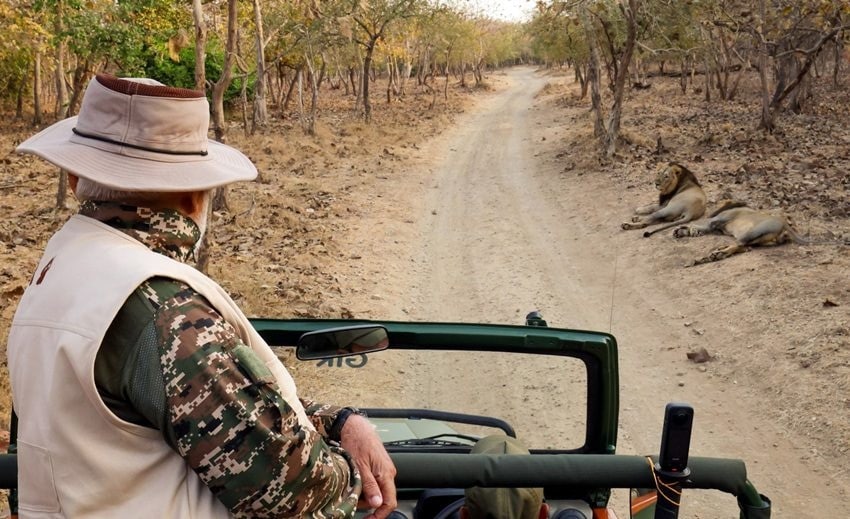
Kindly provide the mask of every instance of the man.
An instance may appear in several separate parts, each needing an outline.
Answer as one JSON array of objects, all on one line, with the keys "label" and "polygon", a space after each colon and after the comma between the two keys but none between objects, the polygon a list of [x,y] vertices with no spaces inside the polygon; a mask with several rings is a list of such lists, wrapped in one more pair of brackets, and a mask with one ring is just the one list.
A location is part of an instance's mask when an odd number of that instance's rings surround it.
[{"label": "man", "polygon": [[[494,488],[474,487],[465,490],[465,501],[459,512],[460,519],[547,519],[549,514],[549,506],[543,502],[543,490],[539,488]],[[480,439],[471,450],[471,454],[529,454],[528,450],[517,439],[504,435],[492,435]]]},{"label": "man", "polygon": [[19,507],[21,517],[188,517],[351,517],[357,504],[375,509],[371,517],[384,518],[395,508],[394,467],[373,427],[353,408],[340,409],[298,398],[292,378],[227,294],[214,282],[188,265],[205,229],[207,209],[212,188],[257,176],[255,166],[239,151],[208,139],[209,106],[203,92],[169,87],[148,79],[127,80],[99,74],[88,86],[79,116],[61,121],[20,144],[18,151],[35,154],[69,172],[71,187],[81,202],[80,209],[51,239],[15,314],[8,341],[8,363],[18,421]]}]

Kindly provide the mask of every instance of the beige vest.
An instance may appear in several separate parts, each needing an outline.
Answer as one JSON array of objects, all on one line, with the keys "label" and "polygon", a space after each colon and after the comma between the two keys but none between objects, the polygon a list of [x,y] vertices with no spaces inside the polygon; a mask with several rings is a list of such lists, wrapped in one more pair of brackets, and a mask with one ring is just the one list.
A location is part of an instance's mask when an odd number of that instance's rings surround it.
[{"label": "beige vest", "polygon": [[18,443],[20,517],[151,518],[205,518],[228,517],[229,513],[180,457],[163,440],[160,431],[125,422],[110,412],[100,399],[95,386],[93,372],[95,356],[110,323],[132,291],[151,276],[163,276],[181,280],[206,297],[273,371],[285,398],[305,427],[312,428],[297,397],[291,376],[226,293],[217,284],[193,268],[153,252],[134,239],[95,220],[79,215],[72,217],[50,241],[14,316],[8,342],[8,363],[13,391],[13,403],[19,418]]}]

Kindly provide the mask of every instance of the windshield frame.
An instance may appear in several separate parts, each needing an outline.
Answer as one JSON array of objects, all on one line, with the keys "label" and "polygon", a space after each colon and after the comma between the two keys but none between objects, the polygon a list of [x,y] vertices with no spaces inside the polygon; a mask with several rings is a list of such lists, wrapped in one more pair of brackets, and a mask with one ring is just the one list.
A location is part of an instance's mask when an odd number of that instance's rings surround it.
[{"label": "windshield frame", "polygon": [[384,321],[352,319],[280,319],[250,318],[253,327],[270,346],[282,348],[294,348],[303,333],[326,329],[369,324],[385,327],[389,336],[389,350],[472,351],[491,351],[572,357],[585,363],[587,381],[586,426],[584,445],[574,449],[547,449],[547,453],[614,454],[616,447],[619,401],[618,361],[616,339],[608,333],[539,326],[525,326],[473,323],[421,322]]}]

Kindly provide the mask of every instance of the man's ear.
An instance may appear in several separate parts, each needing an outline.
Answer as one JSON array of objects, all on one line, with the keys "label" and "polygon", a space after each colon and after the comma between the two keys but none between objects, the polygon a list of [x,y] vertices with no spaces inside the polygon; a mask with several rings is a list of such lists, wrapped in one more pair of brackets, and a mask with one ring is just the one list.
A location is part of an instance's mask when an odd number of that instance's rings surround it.
[{"label": "man's ear", "polygon": [[76,189],[78,184],[79,179],[80,178],[75,175],[69,172],[65,172],[67,173],[68,183],[70,188],[73,193],[76,193]]},{"label": "man's ear", "polygon": [[178,207],[186,216],[204,216],[199,214],[204,207],[205,191],[195,191],[193,192],[180,193],[176,201]]},{"label": "man's ear", "polygon": [[548,519],[549,515],[549,505],[546,503],[542,503],[540,508],[539,515],[539,519]]},{"label": "man's ear", "polygon": [[459,515],[460,519],[469,519],[469,512],[466,506],[462,505],[459,510]]}]

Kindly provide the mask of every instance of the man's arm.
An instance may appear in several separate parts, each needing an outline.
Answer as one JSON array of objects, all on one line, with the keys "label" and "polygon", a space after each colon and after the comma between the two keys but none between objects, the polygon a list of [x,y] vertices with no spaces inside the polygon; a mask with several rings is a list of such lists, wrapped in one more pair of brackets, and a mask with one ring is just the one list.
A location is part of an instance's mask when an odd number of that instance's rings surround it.
[{"label": "man's arm", "polygon": [[234,514],[255,517],[346,517],[352,515],[360,492],[360,481],[354,465],[345,453],[328,445],[317,431],[300,426],[294,412],[277,390],[273,377],[263,364],[252,360],[253,352],[240,341],[235,331],[201,296],[186,287],[182,288],[163,301],[156,314],[156,327],[160,334],[160,359],[165,387],[170,426],[174,432],[177,450],[210,489]]},{"label": "man's arm", "polygon": [[330,435],[337,418],[340,412],[343,408],[338,406],[327,404],[318,403],[308,398],[298,396],[310,421],[323,438],[339,441],[339,438],[331,438]]}]

